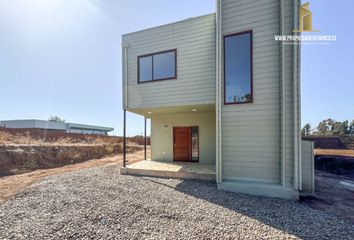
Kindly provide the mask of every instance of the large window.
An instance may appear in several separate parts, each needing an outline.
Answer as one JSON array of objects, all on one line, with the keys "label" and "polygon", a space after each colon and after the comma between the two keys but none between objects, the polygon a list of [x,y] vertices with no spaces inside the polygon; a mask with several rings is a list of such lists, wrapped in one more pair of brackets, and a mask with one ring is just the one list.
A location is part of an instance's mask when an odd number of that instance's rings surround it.
[{"label": "large window", "polygon": [[138,83],[142,83],[147,82],[162,80],[176,79],[176,54],[177,54],[176,50],[167,50],[169,51],[160,52],[146,55],[138,57]]},{"label": "large window", "polygon": [[224,104],[234,104],[249,103],[253,102],[252,77],[252,31],[249,31],[225,36],[224,37]]}]

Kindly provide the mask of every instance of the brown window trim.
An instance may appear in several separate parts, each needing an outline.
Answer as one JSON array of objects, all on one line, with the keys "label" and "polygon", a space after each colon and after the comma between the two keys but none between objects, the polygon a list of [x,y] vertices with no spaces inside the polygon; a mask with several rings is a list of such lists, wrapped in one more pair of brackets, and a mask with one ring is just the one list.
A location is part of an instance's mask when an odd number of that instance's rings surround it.
[{"label": "brown window trim", "polygon": [[[253,30],[246,30],[248,31],[244,31],[236,33],[225,35],[223,37],[223,62],[224,80],[224,105],[234,105],[245,104],[249,104],[254,102],[253,93]],[[227,37],[230,37],[244,34],[248,33],[250,34],[250,43],[251,47],[250,48],[250,57],[251,65],[250,63],[251,69],[250,67],[251,85],[251,100],[246,102],[237,102],[227,103],[226,98],[226,75],[225,52],[225,41]]]},{"label": "brown window trim", "polygon": [[[160,81],[177,79],[177,49],[171,49],[169,50],[161,51],[147,54],[138,56],[137,59],[137,67],[138,65],[137,72],[138,76],[137,81],[138,84],[150,83],[153,82]],[[152,79],[154,75],[153,66],[154,68],[153,56],[156,55],[165,53],[169,53],[170,52],[174,52],[175,54],[175,75],[172,77],[167,78],[155,79],[144,81],[140,81],[140,58],[152,56]]]}]

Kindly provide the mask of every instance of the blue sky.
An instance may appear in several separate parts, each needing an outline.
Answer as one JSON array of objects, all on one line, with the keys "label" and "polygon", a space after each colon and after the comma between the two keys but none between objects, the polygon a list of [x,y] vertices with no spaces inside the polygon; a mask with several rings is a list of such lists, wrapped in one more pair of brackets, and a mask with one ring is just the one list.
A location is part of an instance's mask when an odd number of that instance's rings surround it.
[{"label": "blue sky", "polygon": [[[214,0],[151,0],[147,1],[135,0],[124,1],[100,0],[0,0],[0,119],[16,119],[29,118],[45,119],[54,114],[73,122],[110,126],[115,127],[115,134],[122,134],[121,85],[121,35],[126,33],[191,17],[213,12],[215,7]],[[313,125],[324,118],[331,117],[338,120],[354,119],[354,59],[353,32],[354,20],[352,12],[354,2],[350,0],[343,0],[338,4],[325,0],[311,0],[311,7],[314,17],[314,28],[321,30],[321,34],[337,34],[338,41],[328,46],[303,46],[302,51],[302,123],[309,122]],[[134,135],[143,133],[143,118],[132,114],[128,114],[128,135]]]},{"label": "blue sky", "polygon": [[354,5],[354,1],[348,0],[342,0],[337,2],[326,0],[311,0],[310,2],[313,15],[313,29],[319,29],[321,34],[337,35],[337,42],[331,44],[327,46],[315,46],[311,45],[302,47],[302,69],[301,73],[302,81],[302,121],[303,125],[308,122],[313,126],[323,119],[330,117],[339,121],[350,120],[354,120],[354,30],[354,18],[353,13]]}]

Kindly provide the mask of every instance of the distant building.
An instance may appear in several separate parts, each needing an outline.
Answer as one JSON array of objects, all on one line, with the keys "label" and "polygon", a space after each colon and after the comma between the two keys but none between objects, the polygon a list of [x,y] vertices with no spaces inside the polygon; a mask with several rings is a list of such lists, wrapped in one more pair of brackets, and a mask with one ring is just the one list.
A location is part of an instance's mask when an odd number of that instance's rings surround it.
[{"label": "distant building", "polygon": [[105,127],[82,124],[72,123],[65,123],[42,120],[30,119],[28,120],[10,120],[0,121],[0,127],[12,129],[36,129],[50,131],[57,131],[69,133],[89,134],[106,135],[110,132],[114,130],[114,128]]}]

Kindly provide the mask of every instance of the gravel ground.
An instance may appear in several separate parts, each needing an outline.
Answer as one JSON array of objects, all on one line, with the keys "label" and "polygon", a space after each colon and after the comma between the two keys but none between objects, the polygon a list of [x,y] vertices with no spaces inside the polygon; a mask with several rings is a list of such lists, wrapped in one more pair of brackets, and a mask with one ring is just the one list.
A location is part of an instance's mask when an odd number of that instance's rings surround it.
[{"label": "gravel ground", "polygon": [[194,239],[198,238],[213,239],[291,239],[299,238],[312,239],[354,239],[354,226],[337,218],[297,202],[238,194],[221,191],[217,191],[215,183],[202,181],[149,178],[145,177],[121,176],[117,166],[105,166],[49,177],[33,185],[26,190],[16,195],[16,197],[0,206],[0,239]]}]

